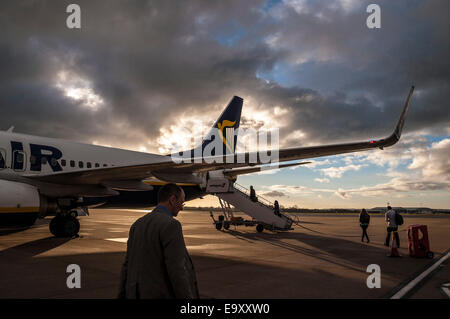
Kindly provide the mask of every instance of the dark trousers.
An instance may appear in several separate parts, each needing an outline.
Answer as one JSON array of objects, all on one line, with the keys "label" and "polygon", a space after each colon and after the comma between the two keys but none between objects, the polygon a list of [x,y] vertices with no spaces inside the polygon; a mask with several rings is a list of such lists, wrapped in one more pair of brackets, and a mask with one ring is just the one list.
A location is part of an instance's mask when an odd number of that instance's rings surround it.
[{"label": "dark trousers", "polygon": [[366,237],[368,242],[369,242],[369,238],[367,233],[366,231],[368,227],[368,225],[361,225],[362,231],[363,231],[362,236],[361,242],[362,241],[364,240],[364,237]]},{"label": "dark trousers", "polygon": [[394,237],[397,243],[397,247],[399,248],[400,246],[400,242],[398,232],[397,233],[398,227],[387,227],[387,235],[385,243],[386,246],[389,246],[391,237],[391,232],[394,232]]}]

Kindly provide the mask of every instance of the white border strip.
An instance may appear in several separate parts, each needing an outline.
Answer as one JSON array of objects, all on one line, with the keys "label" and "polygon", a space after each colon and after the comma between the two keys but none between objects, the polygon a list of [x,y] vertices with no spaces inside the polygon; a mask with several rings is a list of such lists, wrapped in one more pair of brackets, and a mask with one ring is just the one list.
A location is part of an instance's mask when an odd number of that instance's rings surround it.
[{"label": "white border strip", "polygon": [[447,254],[439,259],[438,261],[425,271],[413,280],[410,282],[404,287],[390,298],[391,299],[400,299],[405,295],[415,286],[433,271],[450,256],[450,252],[447,252]]}]

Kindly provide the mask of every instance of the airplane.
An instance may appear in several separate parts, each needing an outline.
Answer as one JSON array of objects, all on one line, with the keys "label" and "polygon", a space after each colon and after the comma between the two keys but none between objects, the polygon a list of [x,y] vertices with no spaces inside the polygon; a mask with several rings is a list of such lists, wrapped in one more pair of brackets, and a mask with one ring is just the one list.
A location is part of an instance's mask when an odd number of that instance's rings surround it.
[{"label": "airplane", "polygon": [[[50,232],[57,237],[72,237],[78,234],[80,226],[77,216],[87,215],[90,207],[131,208],[144,208],[156,206],[157,192],[162,185],[172,182],[181,186],[185,192],[187,201],[205,196],[209,177],[217,176],[234,183],[239,175],[261,171],[267,168],[267,163],[258,156],[257,152],[235,153],[243,102],[242,98],[234,96],[207,135],[197,147],[187,151],[161,155],[79,143],[65,140],[21,134],[13,132],[14,126],[6,131],[0,131],[0,226],[33,225],[38,217],[55,216],[49,224]],[[280,163],[387,147],[394,145],[400,138],[410,100],[414,89],[412,85],[393,133],[386,138],[339,144],[300,147],[276,150],[277,154],[275,161],[278,165],[272,168],[280,168],[304,164],[309,162]]]}]

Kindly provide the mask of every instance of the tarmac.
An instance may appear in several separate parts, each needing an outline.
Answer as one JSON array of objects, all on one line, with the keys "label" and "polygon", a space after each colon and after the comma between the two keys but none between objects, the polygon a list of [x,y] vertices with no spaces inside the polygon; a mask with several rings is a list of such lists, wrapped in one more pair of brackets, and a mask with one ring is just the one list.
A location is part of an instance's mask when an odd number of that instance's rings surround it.
[{"label": "tarmac", "polygon": [[[450,244],[450,216],[404,216],[405,224],[399,228],[401,247],[399,251],[402,257],[393,258],[387,256],[391,249],[384,246],[386,228],[383,216],[372,216],[368,232],[371,243],[361,242],[361,229],[356,215],[300,215],[300,223],[291,231],[275,233],[267,230],[257,234],[255,227],[231,226],[229,230],[216,231],[208,212],[192,211],[182,211],[177,218],[182,224],[185,241],[196,270],[201,298],[214,299],[295,299],[299,298],[364,299],[389,298],[448,252]],[[121,267],[125,254],[129,228],[136,219],[148,212],[143,210],[126,210],[94,209],[89,216],[80,217],[81,228],[79,238],[54,238],[47,227],[52,217],[38,220],[34,226],[24,229],[0,229],[0,298],[54,298],[61,299],[98,298],[105,299],[116,298]],[[450,290],[450,272],[447,260],[407,294],[405,298],[436,299],[448,299]],[[407,247],[406,226],[414,224],[427,224],[431,249],[434,253],[434,259],[410,258]],[[68,288],[66,281],[71,274],[67,269],[72,263],[80,266],[81,288]],[[379,265],[380,273],[380,287],[368,288],[367,281],[372,272],[367,272],[368,265]]]}]

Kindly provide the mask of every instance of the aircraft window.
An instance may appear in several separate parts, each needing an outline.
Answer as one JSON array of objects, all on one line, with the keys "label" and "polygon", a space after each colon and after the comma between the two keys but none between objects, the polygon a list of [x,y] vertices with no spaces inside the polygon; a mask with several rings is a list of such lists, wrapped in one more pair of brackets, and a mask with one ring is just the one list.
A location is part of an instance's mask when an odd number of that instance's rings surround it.
[{"label": "aircraft window", "polygon": [[87,168],[91,168],[92,167],[91,162],[87,162]]},{"label": "aircraft window", "polygon": [[84,167],[84,163],[81,161],[79,161],[78,166],[79,164],[79,168],[83,168]]},{"label": "aircraft window", "polygon": [[0,149],[0,169],[2,169],[6,167],[6,163],[5,161],[6,155],[5,157],[6,152],[2,149]]},{"label": "aircraft window", "polygon": [[46,157],[42,157],[41,160],[41,164],[47,164],[47,162],[48,162]]},{"label": "aircraft window", "polygon": [[55,167],[53,166],[57,166],[57,164],[58,164],[56,159],[54,158],[52,158],[50,162],[51,164],[51,166]]},{"label": "aircraft window", "polygon": [[61,165],[65,167],[66,165],[66,160],[64,159],[61,160]]},{"label": "aircraft window", "polygon": [[100,165],[99,163],[95,163],[95,167],[97,168],[101,166]]},{"label": "aircraft window", "polygon": [[107,164],[103,164],[103,167],[107,167]]},{"label": "aircraft window", "polygon": [[75,167],[75,161],[73,160],[70,161],[70,166],[73,167]]},{"label": "aircraft window", "polygon": [[33,155],[31,155],[30,158],[30,162],[32,165],[36,164],[36,157]]},{"label": "aircraft window", "polygon": [[25,154],[24,152],[20,150],[17,150],[13,152],[13,160],[12,158],[13,163],[12,168],[17,171],[23,171],[25,170],[24,166],[25,162]]},{"label": "aircraft window", "polygon": [[23,153],[19,152],[17,152],[16,158],[16,162],[19,163],[23,163],[24,161],[24,157]]}]

